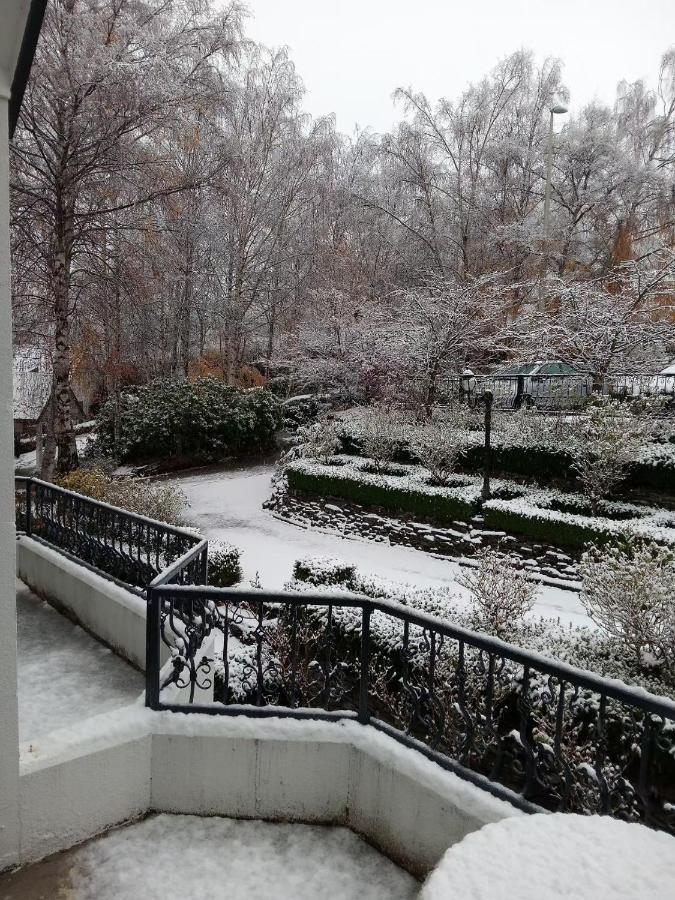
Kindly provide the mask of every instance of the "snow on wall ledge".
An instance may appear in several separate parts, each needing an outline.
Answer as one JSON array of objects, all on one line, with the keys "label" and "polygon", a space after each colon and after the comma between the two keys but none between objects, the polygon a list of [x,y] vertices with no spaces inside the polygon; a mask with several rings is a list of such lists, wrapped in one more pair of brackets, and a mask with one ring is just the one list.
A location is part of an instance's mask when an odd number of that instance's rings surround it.
[{"label": "snow on wall ledge", "polygon": [[[17,576],[36,593],[73,618],[88,631],[138,668],[144,671],[145,663],[146,604],[144,600],[109,580],[67,558],[63,554],[37,541],[22,535],[17,543]],[[162,663],[168,656],[168,650],[162,645]]]},{"label": "snow on wall ledge", "polygon": [[24,863],[66,848],[116,824],[155,811],[349,825],[414,874],[428,874],[448,847],[485,824],[523,813],[447,771],[373,728],[348,721],[342,723],[152,712],[137,704],[84,721],[21,747],[21,858]]}]

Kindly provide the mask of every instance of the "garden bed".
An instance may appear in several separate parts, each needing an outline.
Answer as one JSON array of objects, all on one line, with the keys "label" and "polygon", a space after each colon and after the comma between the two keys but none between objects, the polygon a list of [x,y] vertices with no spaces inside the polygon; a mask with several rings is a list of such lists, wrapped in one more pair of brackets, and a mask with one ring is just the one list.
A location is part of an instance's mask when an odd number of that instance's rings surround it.
[{"label": "garden bed", "polygon": [[526,536],[530,538],[580,549],[588,543],[598,544],[618,539],[626,532],[662,543],[675,545],[675,522],[671,511],[657,508],[624,503],[603,502],[599,515],[593,515],[587,499],[581,495],[534,489],[522,489],[521,496],[510,499],[495,498],[483,503],[483,514],[486,527]]},{"label": "garden bed", "polygon": [[469,521],[479,509],[480,487],[478,480],[466,476],[452,480],[461,482],[460,486],[448,487],[435,486],[428,483],[429,473],[420,466],[396,467],[396,474],[375,474],[372,470],[372,463],[361,457],[336,456],[330,465],[307,459],[296,460],[286,467],[289,489],[293,492],[347,500],[397,513],[410,513],[440,524],[449,524],[455,521]]}]

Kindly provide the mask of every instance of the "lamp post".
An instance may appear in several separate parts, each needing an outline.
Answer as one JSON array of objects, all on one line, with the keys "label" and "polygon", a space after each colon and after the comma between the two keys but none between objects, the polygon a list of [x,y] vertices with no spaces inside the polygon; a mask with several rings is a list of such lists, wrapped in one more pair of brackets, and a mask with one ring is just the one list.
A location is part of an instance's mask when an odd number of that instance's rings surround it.
[{"label": "lamp post", "polygon": [[551,179],[553,148],[553,126],[554,116],[567,113],[568,108],[560,104],[556,104],[550,108],[550,121],[549,126],[545,193],[544,216],[544,233],[545,239],[548,245],[548,240],[550,209]]}]

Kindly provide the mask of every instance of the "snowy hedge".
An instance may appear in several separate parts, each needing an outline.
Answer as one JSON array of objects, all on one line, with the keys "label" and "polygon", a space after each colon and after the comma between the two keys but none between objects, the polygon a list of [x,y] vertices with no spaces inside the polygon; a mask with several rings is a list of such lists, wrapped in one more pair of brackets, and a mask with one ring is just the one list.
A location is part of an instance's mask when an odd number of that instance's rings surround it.
[{"label": "snowy hedge", "polygon": [[330,465],[309,459],[294,460],[286,468],[289,489],[297,492],[345,499],[362,505],[379,507],[393,512],[420,515],[440,524],[449,524],[457,520],[468,521],[477,512],[480,494],[478,481],[465,476],[458,476],[455,487],[440,487],[428,483],[429,473],[421,467],[388,468],[379,473],[367,470],[371,467],[367,459],[340,455],[335,457]]},{"label": "snowy hedge", "polygon": [[527,488],[522,488],[520,496],[509,499],[490,499],[483,504],[484,522],[487,528],[525,535],[529,538],[580,549],[587,544],[608,542],[627,533],[653,540],[664,544],[675,545],[675,514],[668,510],[625,503],[603,502],[601,510],[606,515],[592,515],[587,498],[581,495]]},{"label": "snowy hedge", "polygon": [[207,461],[263,451],[273,446],[274,435],[281,422],[281,410],[278,400],[264,388],[242,389],[233,387],[216,378],[206,377],[191,381],[176,378],[158,379],[121,396],[118,406],[112,398],[105,403],[96,420],[97,439],[91,453],[115,458],[122,461],[178,456]]},{"label": "snowy hedge", "polygon": [[[564,448],[565,432],[564,422],[558,423],[554,438],[545,433],[537,434],[531,423],[523,424],[517,413],[510,413],[510,418],[502,417],[493,424],[492,441],[492,471],[525,477],[546,485],[552,481],[575,482],[577,475],[573,468],[574,458],[570,450]],[[675,442],[671,440],[647,442],[626,471],[624,484],[628,487],[654,489],[675,494]],[[483,465],[483,429],[465,430],[463,437],[464,446],[459,457],[459,465],[462,470],[472,472],[480,470]],[[342,452],[353,455],[364,455],[362,436],[364,426],[359,416],[343,417],[340,436]],[[393,450],[392,459],[400,463],[419,463],[414,451],[416,426],[409,424],[400,427],[400,435]]]}]

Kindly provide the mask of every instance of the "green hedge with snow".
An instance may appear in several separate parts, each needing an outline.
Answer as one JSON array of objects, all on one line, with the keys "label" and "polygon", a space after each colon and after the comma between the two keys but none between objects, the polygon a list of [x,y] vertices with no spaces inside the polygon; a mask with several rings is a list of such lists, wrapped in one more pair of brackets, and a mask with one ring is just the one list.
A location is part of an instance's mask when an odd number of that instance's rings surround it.
[{"label": "green hedge with snow", "polygon": [[380,475],[364,472],[354,465],[323,465],[315,461],[299,460],[289,465],[286,470],[289,488],[298,493],[343,499],[369,507],[377,507],[393,513],[407,513],[423,517],[439,524],[450,524],[456,520],[469,521],[479,508],[479,492],[477,487],[470,483],[460,488],[443,488],[430,486],[408,474],[398,477],[390,475]]}]

